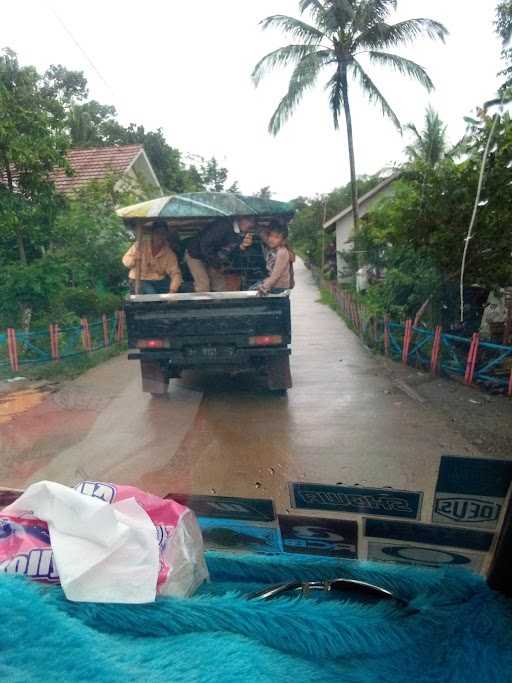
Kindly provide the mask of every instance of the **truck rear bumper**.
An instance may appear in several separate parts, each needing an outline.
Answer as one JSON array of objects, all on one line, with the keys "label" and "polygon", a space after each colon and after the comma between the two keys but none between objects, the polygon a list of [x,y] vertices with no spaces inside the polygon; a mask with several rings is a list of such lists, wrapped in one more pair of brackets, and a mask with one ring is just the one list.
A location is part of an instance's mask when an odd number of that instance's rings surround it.
[{"label": "truck rear bumper", "polygon": [[291,354],[291,350],[287,347],[243,348],[234,350],[226,354],[222,349],[212,348],[200,349],[191,354],[176,350],[142,351],[128,353],[128,360],[160,362],[166,362],[183,369],[196,367],[241,366],[250,365],[252,360],[281,356],[287,356]]}]

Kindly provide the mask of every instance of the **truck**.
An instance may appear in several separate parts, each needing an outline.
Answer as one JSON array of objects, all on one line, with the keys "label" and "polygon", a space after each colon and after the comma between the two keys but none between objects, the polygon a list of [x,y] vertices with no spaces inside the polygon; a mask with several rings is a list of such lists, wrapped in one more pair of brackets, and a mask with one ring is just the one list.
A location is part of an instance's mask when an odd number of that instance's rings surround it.
[{"label": "truck", "polygon": [[[172,238],[170,242],[175,251],[185,250],[187,239],[198,230],[205,229],[212,220],[218,217],[219,205],[225,217],[228,206],[232,216],[254,215],[259,223],[255,231],[255,243],[244,255],[237,275],[240,287],[233,291],[217,292],[194,292],[184,259],[180,263],[186,280],[181,292],[174,294],[132,294],[127,297],[124,307],[129,351],[128,359],[140,362],[142,391],[157,397],[167,396],[170,379],[181,377],[186,370],[219,370],[231,373],[252,372],[269,391],[284,394],[292,385],[290,366],[291,324],[289,291],[263,296],[248,288],[266,274],[261,241],[257,237],[259,228],[264,227],[276,214],[282,220],[289,220],[292,214],[290,206],[284,203],[221,193],[190,193],[156,201],[159,211],[158,220],[165,218]],[[145,203],[118,211],[128,227],[141,241],[143,230],[147,230],[151,208]],[[167,207],[162,217],[162,206]]]},{"label": "truck", "polygon": [[125,307],[129,353],[128,358],[140,362],[143,392],[151,393],[155,397],[167,394],[170,378],[179,378],[184,370],[199,369],[254,372],[270,391],[285,393],[292,386],[289,359],[291,338],[290,303],[288,293],[260,296],[254,291],[240,291],[157,295],[131,295],[127,301]]}]

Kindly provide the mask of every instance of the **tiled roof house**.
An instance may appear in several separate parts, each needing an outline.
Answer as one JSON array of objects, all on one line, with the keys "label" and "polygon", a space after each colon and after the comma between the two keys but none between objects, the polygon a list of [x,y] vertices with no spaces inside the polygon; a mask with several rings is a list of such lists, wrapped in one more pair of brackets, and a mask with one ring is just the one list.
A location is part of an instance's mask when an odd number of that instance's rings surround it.
[{"label": "tiled roof house", "polygon": [[[49,176],[59,192],[69,195],[90,182],[104,179],[113,174],[119,176],[118,187],[126,187],[136,191],[144,188],[157,193],[162,193],[161,185],[141,144],[104,147],[82,148],[72,148],[67,153],[67,159],[74,173],[68,176],[64,169],[57,169]],[[0,183],[6,185],[7,179],[0,169]],[[11,176],[16,186],[16,172],[13,168]]]},{"label": "tiled roof house", "polygon": [[63,169],[57,169],[51,176],[57,190],[64,194],[69,194],[92,181],[97,181],[105,178],[112,174],[120,175],[120,183],[133,183],[156,190],[161,192],[161,187],[142,145],[122,145],[109,147],[89,148],[75,148],[68,150],[67,159],[75,174],[69,177]]}]

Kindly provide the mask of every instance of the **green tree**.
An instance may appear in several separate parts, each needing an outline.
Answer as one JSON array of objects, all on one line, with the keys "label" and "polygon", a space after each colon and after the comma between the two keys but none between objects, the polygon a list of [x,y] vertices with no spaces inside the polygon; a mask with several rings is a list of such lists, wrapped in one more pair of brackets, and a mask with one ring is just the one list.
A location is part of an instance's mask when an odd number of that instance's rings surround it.
[{"label": "green tree", "polygon": [[253,196],[255,196],[259,198],[266,199],[271,199],[273,194],[270,188],[270,186],[264,186]]},{"label": "green tree", "polygon": [[129,192],[116,190],[118,177],[114,175],[101,181],[89,183],[80,189],[67,203],[55,218],[51,255],[66,268],[68,287],[101,291],[122,292],[126,279],[126,270],[120,261],[128,246],[128,240],[126,231],[122,221],[115,213],[116,206],[133,204],[134,199]]},{"label": "green tree", "polygon": [[160,128],[155,131],[146,131],[144,126],[132,124],[126,128],[122,126],[115,119],[107,122],[104,129],[105,144],[142,144],[165,192],[182,192],[202,189],[202,185],[197,179],[197,174],[191,174],[184,164],[179,150],[170,146],[165,139],[163,132]]},{"label": "green tree", "polygon": [[510,48],[510,43],[512,35],[512,0],[503,0],[497,4],[496,15],[496,23],[495,21],[496,30],[502,42],[502,58],[506,65],[504,70],[499,74],[506,78],[500,89],[500,95],[504,94],[512,87],[512,48]]},{"label": "green tree", "polygon": [[[329,193],[312,198],[299,197],[292,201],[297,212],[290,226],[290,238],[293,245],[298,251],[307,256],[318,266],[321,264],[322,256],[321,252],[322,246],[326,246],[335,240],[335,236],[333,232],[325,234],[323,228],[325,217],[330,218],[351,205],[352,192],[350,183]],[[378,176],[362,176],[357,179],[357,190],[360,195],[365,194],[375,187],[381,180]]]},{"label": "green tree", "polygon": [[92,100],[87,102],[76,104],[72,107],[69,113],[68,123],[71,142],[74,147],[86,147],[105,146],[108,135],[108,127],[115,121],[116,111],[113,106],[103,105],[95,100]]},{"label": "green tree", "polygon": [[238,181],[234,181],[227,189],[227,192],[238,194],[242,193],[241,192]]},{"label": "green tree", "polygon": [[444,282],[441,272],[427,252],[420,252],[409,246],[403,245],[389,251],[386,260],[386,270],[385,277],[382,282],[370,288],[367,302],[374,313],[381,315],[386,314],[395,320],[404,320],[415,316],[427,300],[430,305],[429,313],[432,323],[440,322],[441,309],[444,291]]},{"label": "green tree", "polygon": [[[403,289],[399,291],[400,282],[417,282],[407,295],[415,304],[427,293],[419,279],[422,260],[429,274],[432,300],[439,299],[438,278],[433,273],[438,273],[444,286],[455,293],[459,282],[462,257],[467,236],[467,225],[472,214],[480,170],[482,151],[495,120],[482,113],[482,120],[473,126],[466,141],[466,159],[460,164],[447,157],[434,167],[420,160],[405,167],[392,195],[370,212],[356,240],[356,249],[367,250],[370,264],[386,272],[386,283],[390,272],[394,272],[392,285],[380,287],[383,302],[404,306]],[[512,222],[512,199],[509,192],[510,170],[512,163],[512,119],[507,112],[499,117],[495,128],[493,148],[490,153],[479,207],[466,261],[466,282],[490,289],[508,286],[512,280],[512,263],[510,257],[510,232],[508,227]],[[454,308],[452,312],[454,321],[456,313]],[[398,295],[393,300],[393,291]]]},{"label": "green tree", "polygon": [[447,151],[446,128],[439,116],[431,107],[428,107],[425,114],[424,125],[420,133],[415,125],[410,123],[405,126],[406,130],[413,134],[413,142],[405,148],[410,161],[421,161],[431,166],[436,166],[444,157]]},{"label": "green tree", "polygon": [[68,127],[72,145],[78,147],[100,147],[112,145],[139,144],[143,145],[164,192],[189,192],[203,189],[203,181],[201,175],[194,166],[188,167],[184,164],[180,151],[168,144],[162,130],[148,131],[143,126],[132,124],[125,128],[117,121],[115,107],[103,105],[94,100],[74,105],[69,114]]},{"label": "green tree", "polygon": [[[12,258],[3,234],[0,232],[0,266],[3,273],[0,284],[0,328],[10,325],[17,326],[21,324],[27,331],[29,327],[56,321],[74,323],[67,317],[70,312],[79,313],[75,305],[77,301],[90,301],[97,314],[111,310],[112,297],[125,291],[127,273],[121,261],[122,256],[128,247],[128,237],[122,222],[115,213],[115,206],[133,203],[134,197],[127,191],[120,191],[115,188],[119,179],[114,175],[100,182],[93,182],[84,186],[70,198],[63,200],[41,228],[40,242],[45,244],[44,251],[36,258],[31,259],[28,265],[22,265]],[[114,297],[114,307],[120,302]]]},{"label": "green tree", "polygon": [[391,25],[388,20],[392,10],[396,9],[397,0],[300,0],[299,7],[301,14],[309,13],[311,23],[290,16],[276,15],[268,17],[262,22],[263,28],[275,27],[281,29],[295,41],[266,55],[256,66],[253,72],[253,79],[257,85],[264,74],[274,68],[295,65],[287,92],[281,100],[269,123],[269,131],[275,135],[294,111],[305,93],[315,85],[321,72],[325,69],[331,70],[326,86],[335,129],[339,128],[339,120],[343,109],[345,119],[348,145],[355,231],[359,229],[359,218],[354,147],[350,102],[349,76],[359,84],[371,103],[378,104],[384,114],[400,129],[399,119],[364,67],[361,57],[366,56],[371,65],[383,66],[415,80],[429,90],[433,88],[432,82],[424,68],[410,60],[387,50],[406,44],[421,36],[444,40],[448,30],[438,22],[424,18],[410,19]]},{"label": "green tree", "polygon": [[[66,270],[62,263],[50,256],[35,260],[26,266],[22,266],[18,263],[12,263],[2,268],[2,277],[0,281],[0,317],[1,327],[16,326],[21,322],[27,332],[32,320],[32,310],[36,316],[42,315],[52,307],[59,293],[64,291],[66,286]],[[30,317],[27,321],[27,310],[31,313]]]},{"label": "green tree", "polygon": [[31,239],[31,225],[37,225],[37,217],[44,213],[48,217],[57,202],[49,177],[54,168],[66,166],[66,152],[69,144],[66,132],[66,122],[67,108],[74,99],[85,96],[85,80],[81,73],[68,71],[62,67],[52,67],[41,77],[32,66],[21,67],[15,53],[9,49],[4,49],[0,55],[0,176],[8,193],[1,196],[0,215],[4,234],[15,236],[19,260],[24,265],[28,264],[29,256],[27,244]]},{"label": "green tree", "polygon": [[220,192],[224,191],[228,176],[228,169],[220,165],[216,158],[213,157],[203,162],[201,169],[201,176],[204,187],[207,191],[216,192]]},{"label": "green tree", "polygon": [[[72,71],[61,65],[51,65],[44,74],[42,80],[43,85],[42,91],[49,100],[56,100],[58,104],[67,111],[71,107],[78,101],[80,101],[87,97],[88,92],[87,85],[87,81],[82,71]],[[62,117],[62,112],[60,109],[57,113]]]},{"label": "green tree", "polygon": [[512,36],[512,0],[501,0],[498,4],[496,10],[496,30],[505,46],[510,40]]}]

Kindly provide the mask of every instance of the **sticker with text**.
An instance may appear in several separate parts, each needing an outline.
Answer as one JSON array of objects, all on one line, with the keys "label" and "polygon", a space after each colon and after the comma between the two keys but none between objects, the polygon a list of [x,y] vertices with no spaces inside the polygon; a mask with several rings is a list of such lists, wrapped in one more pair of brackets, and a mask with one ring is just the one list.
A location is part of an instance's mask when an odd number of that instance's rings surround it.
[{"label": "sticker with text", "polygon": [[353,559],[357,558],[357,541],[358,535],[357,522],[350,520],[333,519],[287,515],[278,515],[284,552],[341,557]]},{"label": "sticker with text", "polygon": [[444,455],[441,460],[433,507],[432,521],[437,523],[493,530],[497,528],[498,523],[512,478],[512,461]]},{"label": "sticker with text", "polygon": [[330,485],[303,483],[291,483],[290,488],[292,507],[299,509],[324,510],[355,514],[386,516],[409,519],[419,519],[421,510],[422,492],[405,491],[386,488],[372,488],[356,486]]},{"label": "sticker with text", "polygon": [[275,520],[276,516],[273,501],[268,499],[256,499],[220,496],[204,495],[174,494],[170,493],[165,496],[166,499],[172,499],[194,511],[197,516],[211,517],[252,521],[263,522],[271,522]]}]

